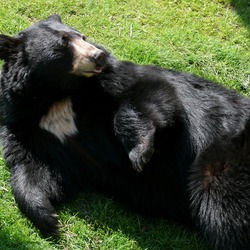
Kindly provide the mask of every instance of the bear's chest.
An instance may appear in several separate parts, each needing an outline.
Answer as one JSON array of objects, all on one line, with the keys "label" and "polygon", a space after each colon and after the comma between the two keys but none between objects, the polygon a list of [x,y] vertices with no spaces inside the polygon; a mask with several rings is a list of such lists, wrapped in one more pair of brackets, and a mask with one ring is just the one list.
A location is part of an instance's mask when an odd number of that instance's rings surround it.
[{"label": "bear's chest", "polygon": [[74,118],[75,118],[75,114],[72,107],[72,101],[70,97],[66,98],[58,101],[51,105],[48,111],[41,119],[39,125],[39,127],[49,132],[55,136],[63,143],[66,137],[75,135],[78,132],[77,129]]}]

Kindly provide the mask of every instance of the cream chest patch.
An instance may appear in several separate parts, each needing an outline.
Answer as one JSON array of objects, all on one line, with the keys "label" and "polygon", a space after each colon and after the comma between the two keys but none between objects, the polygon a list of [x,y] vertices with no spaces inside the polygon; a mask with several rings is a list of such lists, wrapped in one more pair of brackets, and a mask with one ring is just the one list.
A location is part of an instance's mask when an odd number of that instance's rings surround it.
[{"label": "cream chest patch", "polygon": [[57,137],[61,142],[65,142],[64,141],[67,136],[71,136],[77,133],[77,129],[74,120],[75,115],[72,108],[72,103],[71,98],[67,98],[59,101],[53,104],[48,111],[48,113],[41,118],[39,126],[43,129],[51,133]]}]

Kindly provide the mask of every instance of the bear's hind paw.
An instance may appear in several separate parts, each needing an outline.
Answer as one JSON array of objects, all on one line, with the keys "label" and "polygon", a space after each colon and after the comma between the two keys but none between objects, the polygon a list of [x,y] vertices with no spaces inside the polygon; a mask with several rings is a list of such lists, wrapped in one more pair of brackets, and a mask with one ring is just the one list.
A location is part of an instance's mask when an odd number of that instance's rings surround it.
[{"label": "bear's hind paw", "polygon": [[129,152],[129,157],[133,167],[135,171],[139,172],[139,173],[143,171],[144,166],[149,162],[154,152],[154,148],[152,147],[146,147],[144,146],[146,145],[140,144],[135,147]]}]

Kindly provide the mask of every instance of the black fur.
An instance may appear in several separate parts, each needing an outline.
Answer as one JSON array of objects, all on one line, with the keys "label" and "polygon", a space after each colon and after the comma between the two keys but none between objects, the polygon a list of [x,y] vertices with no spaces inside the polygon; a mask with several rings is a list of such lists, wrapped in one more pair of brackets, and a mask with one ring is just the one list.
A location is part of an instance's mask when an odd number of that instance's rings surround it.
[{"label": "black fur", "polygon": [[[2,70],[0,96],[1,118],[1,134],[4,157],[11,171],[11,183],[15,198],[22,212],[45,234],[56,234],[58,230],[58,220],[54,205],[79,192],[88,189],[109,194],[133,208],[145,214],[159,215],[188,226],[195,225],[200,233],[207,237],[214,249],[250,249],[250,178],[249,155],[249,131],[250,101],[234,92],[211,82],[191,75],[151,66],[140,66],[132,63],[118,61],[98,45],[94,45],[103,50],[105,54],[94,70],[97,75],[91,74],[91,78],[72,73],[75,56],[72,46],[72,39],[79,36],[79,32],[61,23],[60,17],[54,15],[47,20],[39,22],[23,31],[15,37],[0,36],[0,58],[5,60]],[[43,118],[56,103],[60,103],[71,99],[77,133],[66,135],[64,140],[40,126]],[[101,74],[99,69],[105,65]]]}]

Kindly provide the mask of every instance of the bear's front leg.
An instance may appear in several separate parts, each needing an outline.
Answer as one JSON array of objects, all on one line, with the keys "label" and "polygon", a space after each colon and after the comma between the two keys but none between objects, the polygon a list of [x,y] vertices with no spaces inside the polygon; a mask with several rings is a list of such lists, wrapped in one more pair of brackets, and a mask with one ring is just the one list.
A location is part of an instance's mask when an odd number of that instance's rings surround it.
[{"label": "bear's front leg", "polygon": [[3,134],[3,155],[11,173],[11,184],[13,193],[16,201],[21,211],[32,221],[35,226],[39,228],[42,234],[46,235],[57,234],[58,232],[58,217],[54,208],[51,202],[61,200],[62,195],[60,182],[61,178],[59,174],[51,170],[48,166],[37,159],[29,150],[25,149],[21,142],[16,140],[14,135],[7,130],[5,130]]},{"label": "bear's front leg", "polygon": [[11,168],[11,184],[13,193],[16,201],[20,209],[33,223],[41,232],[44,235],[49,235],[54,234],[55,236],[58,232],[58,216],[54,208],[51,203],[51,200],[59,199],[59,190],[57,182],[53,179],[47,167],[36,163],[33,160],[29,163],[22,163],[18,164]]},{"label": "bear's front leg", "polygon": [[144,167],[150,160],[154,152],[154,135],[156,129],[152,121],[144,116],[139,112],[129,103],[123,103],[115,115],[114,120],[114,127],[116,135],[123,145],[127,152],[130,160],[134,169],[138,172],[142,172]]}]

